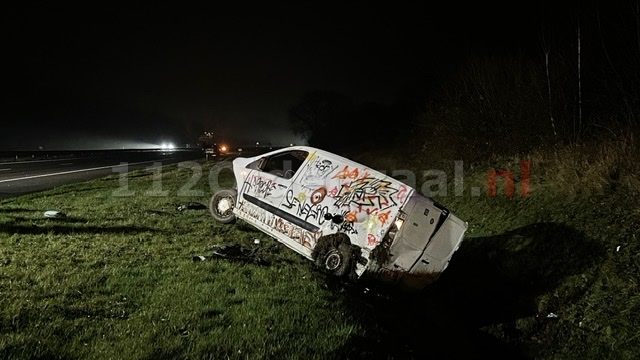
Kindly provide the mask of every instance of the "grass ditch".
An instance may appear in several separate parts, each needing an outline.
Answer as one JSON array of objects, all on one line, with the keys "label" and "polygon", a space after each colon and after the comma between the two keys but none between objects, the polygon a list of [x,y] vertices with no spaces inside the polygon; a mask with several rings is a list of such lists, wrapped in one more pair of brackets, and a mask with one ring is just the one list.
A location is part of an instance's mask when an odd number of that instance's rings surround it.
[{"label": "grass ditch", "polygon": [[[531,196],[504,196],[504,184],[499,182],[497,196],[487,196],[487,170],[503,167],[517,173],[521,158],[496,158],[465,170],[465,194],[455,197],[455,183],[449,180],[447,196],[434,196],[469,224],[468,237],[438,282],[423,294],[402,294],[364,282],[355,285],[336,283],[314,269],[313,264],[240,221],[232,225],[216,224],[206,210],[176,210],[187,201],[206,204],[216,186],[229,187],[233,182],[225,163],[200,162],[163,166],[161,175],[142,170],[131,173],[126,184],[117,175],[0,201],[0,357],[7,359],[45,358],[136,359],[164,358],[301,359],[472,357],[482,354],[499,358],[626,359],[639,352],[640,295],[638,288],[640,260],[638,243],[640,206],[627,187],[582,179],[593,191],[567,191],[566,182],[556,187],[558,170],[590,163],[551,161],[553,152],[526,154],[531,162]],[[269,265],[221,259],[193,262],[193,255],[208,255],[214,246],[235,242],[252,249],[260,239],[258,253]],[[638,178],[628,158],[638,151],[633,143],[622,153],[611,154],[621,146],[611,146],[600,153],[615,161],[619,175],[606,181]],[[438,166],[451,175],[452,165],[414,162],[403,162],[414,170]],[[68,217],[52,220],[42,216],[45,210],[60,210]],[[560,150],[580,157],[579,151],[566,148]],[[378,166],[389,166],[388,157]],[[483,190],[471,195],[473,186]]]}]

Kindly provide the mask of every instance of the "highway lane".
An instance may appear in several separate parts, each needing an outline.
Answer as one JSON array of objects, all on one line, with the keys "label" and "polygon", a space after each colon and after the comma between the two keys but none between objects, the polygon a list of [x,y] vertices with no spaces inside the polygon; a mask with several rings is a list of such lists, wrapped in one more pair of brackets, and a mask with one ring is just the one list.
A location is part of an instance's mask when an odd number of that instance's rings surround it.
[{"label": "highway lane", "polygon": [[77,157],[66,157],[62,159],[41,160],[10,162],[0,162],[0,199],[13,197],[25,194],[54,188],[61,185],[85,181],[106,176],[135,170],[204,158],[203,152],[198,150],[182,151],[132,151],[99,152],[90,154],[82,154]]}]

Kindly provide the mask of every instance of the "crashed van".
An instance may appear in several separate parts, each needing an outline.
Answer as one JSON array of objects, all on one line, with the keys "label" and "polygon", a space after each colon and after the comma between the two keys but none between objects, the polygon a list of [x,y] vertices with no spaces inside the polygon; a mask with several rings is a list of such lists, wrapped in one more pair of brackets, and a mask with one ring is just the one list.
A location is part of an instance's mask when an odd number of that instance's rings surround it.
[{"label": "crashed van", "polygon": [[307,146],[293,146],[272,151],[253,157],[238,157],[233,160],[232,165],[236,181],[234,188],[219,190],[213,194],[209,206],[212,215],[218,222],[231,223],[238,219],[245,221],[313,262],[323,270],[336,276],[356,280],[364,276],[409,290],[422,290],[435,281],[444,271],[463,240],[468,225],[443,206],[404,183],[371,168],[330,152]]}]

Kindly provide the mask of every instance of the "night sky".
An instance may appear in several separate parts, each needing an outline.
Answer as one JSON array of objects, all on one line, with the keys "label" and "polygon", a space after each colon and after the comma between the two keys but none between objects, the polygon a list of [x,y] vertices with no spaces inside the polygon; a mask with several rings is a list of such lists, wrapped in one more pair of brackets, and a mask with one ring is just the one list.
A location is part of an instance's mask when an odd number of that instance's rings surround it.
[{"label": "night sky", "polygon": [[10,5],[2,10],[3,27],[4,89],[0,138],[0,149],[116,148],[141,143],[156,144],[168,139],[177,143],[196,142],[197,135],[204,130],[212,131],[220,138],[237,144],[259,142],[276,144],[301,143],[290,133],[286,112],[306,92],[316,89],[329,89],[345,94],[358,102],[371,101],[390,106],[407,87],[436,75],[451,71],[471,52],[539,51],[538,33],[544,21],[571,21],[571,6],[545,5],[544,1],[504,1],[448,2],[447,6],[424,0],[421,4],[407,3],[361,2],[358,6],[327,2],[258,6],[253,1],[235,6],[222,6],[218,1],[196,6],[183,2],[164,4],[125,2],[120,6],[113,2],[77,2],[70,6],[58,1],[35,5]]}]

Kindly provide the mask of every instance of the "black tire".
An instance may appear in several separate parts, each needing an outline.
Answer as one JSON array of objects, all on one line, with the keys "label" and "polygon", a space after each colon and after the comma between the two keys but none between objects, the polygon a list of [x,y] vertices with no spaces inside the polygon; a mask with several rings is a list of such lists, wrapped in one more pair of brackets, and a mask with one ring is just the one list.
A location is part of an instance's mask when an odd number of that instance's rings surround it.
[{"label": "black tire", "polygon": [[352,246],[347,235],[339,233],[321,237],[314,249],[313,257],[316,265],[325,272],[338,277],[344,277],[350,274],[353,270],[353,263]]},{"label": "black tire", "polygon": [[209,205],[209,209],[212,216],[218,222],[226,224],[234,222],[236,219],[233,209],[235,207],[237,196],[237,191],[233,189],[224,189],[216,192],[211,198]]}]

